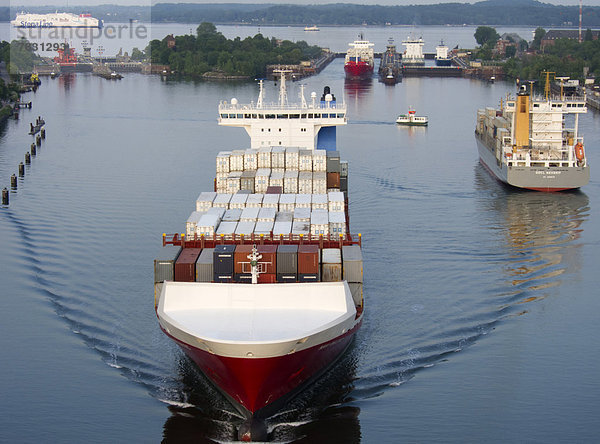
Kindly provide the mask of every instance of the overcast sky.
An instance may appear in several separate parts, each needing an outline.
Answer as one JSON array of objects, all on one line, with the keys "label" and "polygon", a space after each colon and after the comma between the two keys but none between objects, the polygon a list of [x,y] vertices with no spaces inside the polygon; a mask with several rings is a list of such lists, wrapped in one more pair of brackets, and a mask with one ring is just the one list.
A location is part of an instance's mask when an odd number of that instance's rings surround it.
[{"label": "overcast sky", "polygon": [[[217,0],[196,0],[192,1],[180,0],[167,0],[161,1],[139,0],[107,0],[103,1],[93,0],[16,0],[11,1],[7,0],[0,0],[0,5],[23,6],[42,6],[47,5],[60,6],[112,4],[127,5],[146,5],[157,3],[221,3]],[[358,1],[332,0],[289,0],[277,2],[278,1],[244,0],[233,0],[222,3],[268,3],[293,4],[312,4],[335,3],[343,3],[393,5],[430,4],[455,2],[462,3],[475,3],[477,0],[362,0]],[[548,3],[558,5],[578,5],[580,0],[543,0],[543,3]],[[583,0],[583,5],[594,6],[600,6],[600,0]]]}]

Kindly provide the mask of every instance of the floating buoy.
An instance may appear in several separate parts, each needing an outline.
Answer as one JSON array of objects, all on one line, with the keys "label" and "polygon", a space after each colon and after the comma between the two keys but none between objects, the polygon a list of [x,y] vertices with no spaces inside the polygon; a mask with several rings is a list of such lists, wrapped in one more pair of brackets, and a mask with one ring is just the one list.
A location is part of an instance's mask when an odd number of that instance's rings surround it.
[{"label": "floating buoy", "polygon": [[25,170],[23,162],[20,162],[18,166],[18,169],[19,177],[24,177],[25,173]]},{"label": "floating buoy", "polygon": [[36,146],[35,144],[32,144],[30,151],[31,155],[34,156],[35,156],[37,151]]},{"label": "floating buoy", "polygon": [[14,190],[18,189],[17,188],[17,178],[15,174],[13,173],[11,176],[11,188]]},{"label": "floating buoy", "polygon": [[25,164],[30,164],[31,162],[31,156],[29,152],[26,152],[25,155]]},{"label": "floating buoy", "polygon": [[9,193],[6,187],[2,189],[2,205],[8,205],[9,203]]},{"label": "floating buoy", "polygon": [[45,135],[46,131],[45,132],[45,127],[42,127],[41,130],[41,138],[44,139],[45,139]]}]

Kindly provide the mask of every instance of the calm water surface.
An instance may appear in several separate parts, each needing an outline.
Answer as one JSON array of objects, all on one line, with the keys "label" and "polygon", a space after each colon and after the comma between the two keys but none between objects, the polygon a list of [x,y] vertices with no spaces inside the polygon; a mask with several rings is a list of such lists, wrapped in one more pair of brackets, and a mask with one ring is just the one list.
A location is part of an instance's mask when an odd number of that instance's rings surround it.
[{"label": "calm water surface", "polygon": [[[578,193],[549,194],[508,191],[479,166],[474,135],[476,108],[495,105],[513,86],[460,79],[408,79],[392,88],[375,81],[360,85],[344,82],[342,60],[336,60],[318,76],[307,79],[307,95],[327,85],[348,104],[349,126],[338,129],[338,147],[350,164],[350,213],[352,229],[364,238],[366,319],[351,350],[333,371],[267,423],[273,440],[280,442],[582,442],[598,439],[600,349],[598,344],[600,209],[600,117],[591,111],[580,120],[592,167],[592,181]],[[29,123],[41,114],[47,121],[47,137],[8,206],[0,209],[0,265],[3,311],[0,327],[0,442],[226,442],[233,439],[240,419],[159,329],[153,310],[152,262],[161,245],[161,233],[181,231],[199,192],[211,188],[217,151],[249,146],[245,130],[217,127],[216,110],[219,100],[255,101],[258,87],[252,83],[161,82],[159,78],[130,74],[117,83],[86,75],[46,79],[37,93],[26,96],[35,106],[0,128],[0,187],[6,186],[33,139],[27,135]],[[410,105],[431,120],[429,128],[398,128],[393,120]],[[267,83],[267,96],[276,99],[276,85]],[[291,84],[290,98],[297,97],[298,84]]]}]

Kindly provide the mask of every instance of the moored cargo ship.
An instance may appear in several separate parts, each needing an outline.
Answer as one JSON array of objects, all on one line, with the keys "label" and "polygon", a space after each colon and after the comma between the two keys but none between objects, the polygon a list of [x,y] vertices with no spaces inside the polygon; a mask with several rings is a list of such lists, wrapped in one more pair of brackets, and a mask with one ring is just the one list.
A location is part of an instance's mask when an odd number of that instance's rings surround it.
[{"label": "moored cargo ship", "polygon": [[373,48],[374,44],[364,40],[361,33],[360,39],[349,44],[349,48],[346,54],[344,68],[346,74],[346,78],[351,79],[363,80],[371,77],[374,70],[374,53]]},{"label": "moored cargo ship", "polygon": [[[586,99],[582,96],[551,96],[548,83],[545,96],[534,96],[532,90],[523,84],[517,95],[502,102],[499,109],[489,108],[478,110],[477,117],[476,136],[481,163],[499,180],[514,187],[547,192],[575,189],[588,184],[590,174],[583,141],[578,129],[579,115],[587,112]],[[566,128],[568,115],[574,115],[573,127]]]},{"label": "moored cargo ship", "polygon": [[161,329],[177,343],[207,377],[248,420],[240,430],[239,439],[261,439],[265,436],[252,436],[250,424],[273,413],[332,365],[345,351],[362,322],[364,312],[361,237],[349,231],[347,188],[348,167],[335,148],[335,126],[346,124],[346,106],[338,103],[327,87],[319,101],[314,92],[309,103],[303,98],[299,105],[287,104],[285,76],[282,71],[279,103],[266,105],[263,101],[262,81],[258,100],[255,104],[239,105],[235,99],[219,105],[219,125],[245,127],[251,137],[251,149],[220,152],[217,156],[214,190],[201,193],[182,233],[163,235],[164,257],[155,261],[155,307]]}]

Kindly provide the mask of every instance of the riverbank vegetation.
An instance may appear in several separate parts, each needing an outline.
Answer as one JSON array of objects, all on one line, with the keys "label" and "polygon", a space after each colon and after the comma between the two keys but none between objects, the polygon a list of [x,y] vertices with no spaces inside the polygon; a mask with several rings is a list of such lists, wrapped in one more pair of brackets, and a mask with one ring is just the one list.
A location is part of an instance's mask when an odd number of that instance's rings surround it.
[{"label": "riverbank vegetation", "polygon": [[267,64],[298,64],[302,61],[306,61],[319,57],[322,51],[318,46],[310,46],[304,41],[294,43],[287,40],[268,39],[259,34],[243,39],[238,37],[232,40],[225,38],[212,23],[203,22],[198,26],[196,35],[168,36],[161,40],[152,40],[145,51],[153,64],[169,65],[171,70],[180,74],[196,76],[204,75],[208,73],[220,73],[225,76],[239,76],[251,78],[265,75]]}]

